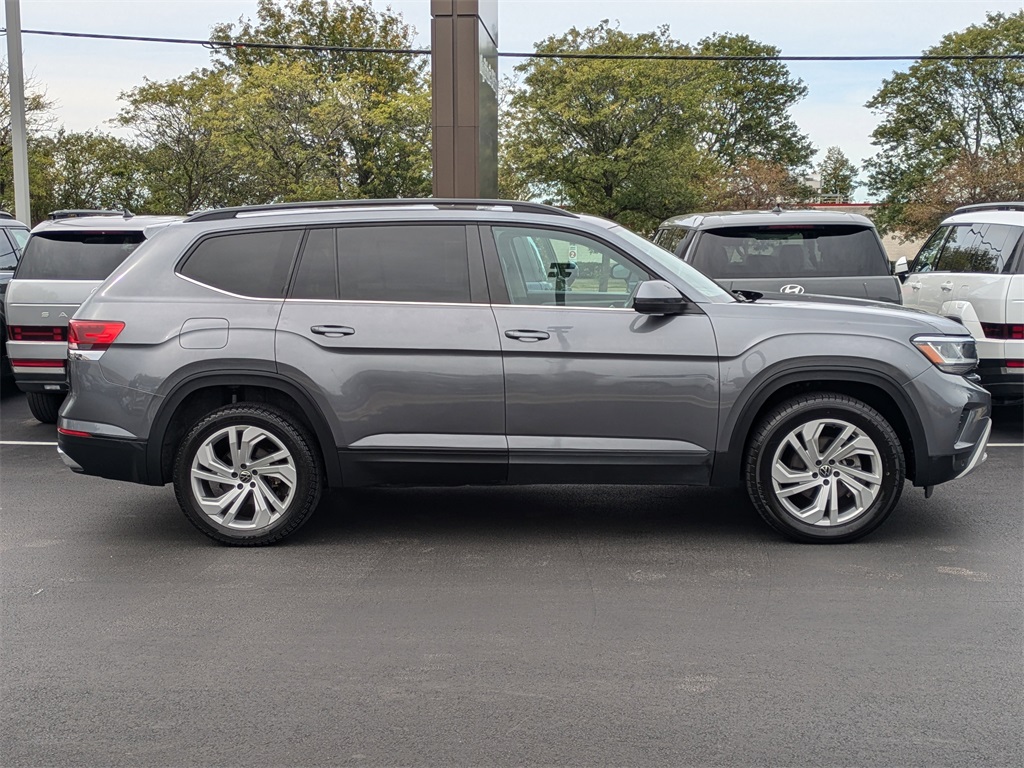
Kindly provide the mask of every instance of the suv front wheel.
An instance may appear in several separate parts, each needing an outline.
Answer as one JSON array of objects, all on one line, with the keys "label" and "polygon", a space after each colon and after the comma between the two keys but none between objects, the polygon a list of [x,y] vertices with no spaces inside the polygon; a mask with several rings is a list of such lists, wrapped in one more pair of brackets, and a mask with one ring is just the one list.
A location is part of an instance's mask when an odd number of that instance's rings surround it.
[{"label": "suv front wheel", "polygon": [[319,502],[323,480],[322,462],[311,435],[283,411],[263,404],[240,403],[217,409],[196,423],[178,449],[174,467],[173,482],[178,502],[189,520],[203,533],[220,542],[243,546],[270,544],[290,534],[308,520]]},{"label": "suv front wheel", "polygon": [[760,514],[771,526],[791,539],[807,542],[836,543],[851,541],[872,532],[890,514],[900,498],[905,478],[905,460],[899,439],[891,425],[879,412],[853,397],[831,393],[814,393],[789,399],[767,414],[755,430],[747,452],[745,469],[748,494]]}]

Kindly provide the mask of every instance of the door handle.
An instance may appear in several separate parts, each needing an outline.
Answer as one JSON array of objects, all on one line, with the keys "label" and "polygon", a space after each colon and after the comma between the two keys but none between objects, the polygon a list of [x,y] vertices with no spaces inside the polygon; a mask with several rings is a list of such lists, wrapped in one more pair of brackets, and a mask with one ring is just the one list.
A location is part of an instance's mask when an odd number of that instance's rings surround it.
[{"label": "door handle", "polygon": [[507,330],[504,335],[511,339],[527,342],[534,342],[549,339],[550,335],[546,332],[533,330]]},{"label": "door handle", "polygon": [[333,325],[316,325],[309,328],[313,334],[322,335],[331,338],[336,338],[355,334],[355,329],[347,326]]},{"label": "door handle", "polygon": [[952,281],[948,281],[940,285],[941,290],[946,291],[950,291],[954,288],[954,284]]},{"label": "door handle", "polygon": [[921,285],[923,285],[919,282],[911,282],[913,283],[908,283],[908,285],[911,289],[915,291],[919,291],[921,289]]}]

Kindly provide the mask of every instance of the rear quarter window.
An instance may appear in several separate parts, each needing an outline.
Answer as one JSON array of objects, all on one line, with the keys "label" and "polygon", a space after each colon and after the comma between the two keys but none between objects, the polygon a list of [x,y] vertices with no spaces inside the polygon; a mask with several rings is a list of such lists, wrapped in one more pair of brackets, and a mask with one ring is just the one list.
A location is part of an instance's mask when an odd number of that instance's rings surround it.
[{"label": "rear quarter window", "polygon": [[1024,228],[1007,224],[968,224],[952,226],[934,267],[936,271],[955,272],[1002,273],[1012,271],[1015,247],[1021,238]]},{"label": "rear quarter window", "polygon": [[768,225],[713,229],[702,232],[693,252],[692,264],[712,278],[735,279],[745,278],[878,276],[889,274],[888,261],[873,229],[856,225]]},{"label": "rear quarter window", "polygon": [[284,298],[291,267],[304,230],[287,230],[247,232],[213,236],[202,240],[193,250],[179,270],[179,274],[208,286],[241,296],[257,298]]},{"label": "rear quarter window", "polygon": [[89,280],[103,280],[133,252],[146,239],[141,231],[91,231],[53,232],[47,231],[34,234],[29,238],[15,275],[16,279]]}]

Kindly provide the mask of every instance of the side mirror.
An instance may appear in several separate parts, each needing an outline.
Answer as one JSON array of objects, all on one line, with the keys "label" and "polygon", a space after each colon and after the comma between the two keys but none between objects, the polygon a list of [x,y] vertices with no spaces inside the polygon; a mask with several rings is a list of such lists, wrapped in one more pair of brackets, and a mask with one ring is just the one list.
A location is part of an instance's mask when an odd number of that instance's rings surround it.
[{"label": "side mirror", "polygon": [[683,313],[687,306],[687,302],[679,290],[669,283],[662,280],[651,280],[640,283],[637,288],[633,300],[633,307],[636,312],[648,315],[671,315]]},{"label": "side mirror", "polygon": [[901,257],[892,265],[892,274],[901,280],[901,282],[905,281],[909,271],[909,265],[906,257]]}]

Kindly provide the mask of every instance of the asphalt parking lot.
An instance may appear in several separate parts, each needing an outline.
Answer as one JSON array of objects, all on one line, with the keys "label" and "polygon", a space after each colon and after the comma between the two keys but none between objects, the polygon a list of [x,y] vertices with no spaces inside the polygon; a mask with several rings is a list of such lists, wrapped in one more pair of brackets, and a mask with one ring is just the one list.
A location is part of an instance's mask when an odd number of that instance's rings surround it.
[{"label": "asphalt parking lot", "polygon": [[312,765],[1019,766],[1024,764],[1024,416],[1020,408],[999,410],[988,461],[965,480],[937,488],[931,500],[909,486],[889,522],[863,542],[835,547],[790,544],[770,532],[738,491],[653,487],[390,489],[333,494],[310,523],[281,546],[252,550],[218,546],[196,532],[179,512],[171,489],[133,486],[73,475],[56,457],[53,428],[34,423],[20,393],[0,400],[0,574],[3,598],[0,631],[0,766],[73,765]]}]

